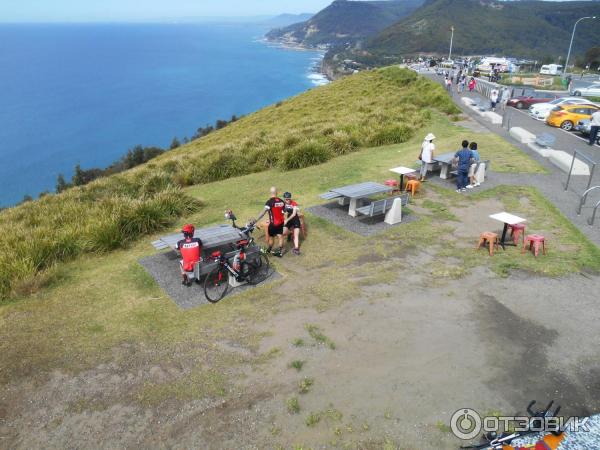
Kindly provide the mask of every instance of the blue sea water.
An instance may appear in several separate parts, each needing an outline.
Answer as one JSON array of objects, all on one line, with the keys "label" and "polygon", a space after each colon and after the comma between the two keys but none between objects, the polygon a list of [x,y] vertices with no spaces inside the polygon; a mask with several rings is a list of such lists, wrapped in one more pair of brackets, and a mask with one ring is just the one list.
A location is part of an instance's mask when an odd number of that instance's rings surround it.
[{"label": "blue sea water", "polygon": [[267,30],[259,25],[241,24],[144,24],[18,25],[0,25],[0,206],[15,204],[26,194],[34,196],[45,190],[54,191],[57,174],[62,173],[69,179],[76,163],[85,168],[107,166],[136,144],[168,147],[173,137],[191,136],[198,127],[214,123],[216,119],[229,119],[232,114],[242,115],[301,92],[324,82],[311,71],[322,55],[316,52],[287,50],[265,44],[259,40]]}]

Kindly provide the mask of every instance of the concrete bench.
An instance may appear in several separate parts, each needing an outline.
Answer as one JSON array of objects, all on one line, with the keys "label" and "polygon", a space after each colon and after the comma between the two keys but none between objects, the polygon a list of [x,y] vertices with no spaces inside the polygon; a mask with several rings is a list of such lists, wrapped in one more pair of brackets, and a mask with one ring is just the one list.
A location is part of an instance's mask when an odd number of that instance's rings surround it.
[{"label": "concrete bench", "polygon": [[522,143],[528,144],[536,141],[536,136],[528,131],[520,127],[511,127],[510,130],[510,135],[517,140]]},{"label": "concrete bench", "polygon": [[474,104],[474,100],[468,97],[462,97],[461,100],[466,106],[472,106]]},{"label": "concrete bench", "polygon": [[325,192],[327,193],[320,194],[320,198],[321,198],[325,200],[329,200],[341,197],[341,194],[340,194],[333,192]]},{"label": "concrete bench", "polygon": [[[549,158],[550,162],[565,172],[568,173],[571,167],[573,160],[573,156],[565,151],[555,150],[550,153]],[[577,159],[576,158],[573,166],[572,175],[580,175],[589,176],[590,173],[589,166],[582,161]]]},{"label": "concrete bench", "polygon": [[481,115],[483,116],[494,124],[501,125],[502,123],[502,116],[494,112],[490,111],[486,111]]},{"label": "concrete bench", "polygon": [[356,213],[370,217],[374,217],[386,214],[385,222],[389,224],[393,224],[401,222],[401,210],[402,206],[407,206],[410,194],[406,193],[398,196],[391,197],[384,199],[371,202],[370,204],[356,209]]},{"label": "concrete bench", "polygon": [[554,152],[556,150],[549,148],[540,146],[535,142],[531,142],[533,143],[528,143],[527,146],[533,151],[537,153],[541,156],[546,158],[550,156],[550,154]]}]

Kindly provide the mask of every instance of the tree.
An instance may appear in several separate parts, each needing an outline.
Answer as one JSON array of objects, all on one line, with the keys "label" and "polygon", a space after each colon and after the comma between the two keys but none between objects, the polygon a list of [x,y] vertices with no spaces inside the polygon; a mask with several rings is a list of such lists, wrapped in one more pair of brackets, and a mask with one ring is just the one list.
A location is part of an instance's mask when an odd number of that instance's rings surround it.
[{"label": "tree", "polygon": [[216,122],[215,128],[218,130],[224,128],[228,123],[226,120],[218,119]]},{"label": "tree", "polygon": [[600,66],[600,47],[591,47],[591,48],[587,50],[585,54],[585,58],[586,64],[590,64],[590,69],[594,69]]},{"label": "tree", "polygon": [[60,193],[67,189],[69,185],[66,181],[63,174],[62,173],[58,175],[56,185],[56,193]]},{"label": "tree", "polygon": [[75,172],[71,180],[71,184],[74,186],[81,186],[85,184],[85,181],[83,171],[78,163],[75,167]]},{"label": "tree", "polygon": [[172,150],[177,148],[181,146],[179,139],[178,141],[177,137],[174,137],[170,145],[169,149]]},{"label": "tree", "polygon": [[28,194],[25,194],[21,202],[22,203],[20,204],[29,202],[33,200],[32,196]]}]

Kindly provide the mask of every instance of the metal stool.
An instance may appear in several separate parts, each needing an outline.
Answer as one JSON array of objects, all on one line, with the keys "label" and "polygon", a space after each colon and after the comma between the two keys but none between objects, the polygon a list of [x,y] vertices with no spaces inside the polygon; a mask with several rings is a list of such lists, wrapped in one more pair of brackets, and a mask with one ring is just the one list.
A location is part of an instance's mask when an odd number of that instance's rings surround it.
[{"label": "metal stool", "polygon": [[516,246],[522,233],[522,238],[523,244],[524,246],[525,230],[526,227],[525,224],[516,224],[510,225],[509,223],[508,228],[509,228],[511,232],[510,236],[513,240],[513,241]]},{"label": "metal stool", "polygon": [[545,242],[545,237],[541,235],[531,234],[533,235],[528,235],[524,237],[523,245],[522,250],[522,254],[525,253],[526,245],[529,244],[529,248],[530,252],[533,248],[534,256],[536,257],[538,256],[540,247],[541,245],[543,255],[546,255]]},{"label": "metal stool", "polygon": [[476,249],[479,250],[482,245],[489,245],[489,255],[493,257],[494,251],[494,247],[497,251],[499,249],[499,245],[498,234],[491,232],[482,232],[480,236]]},{"label": "metal stool", "polygon": [[406,183],[406,191],[410,191],[412,196],[414,196],[420,186],[420,182],[417,180],[408,180]]}]

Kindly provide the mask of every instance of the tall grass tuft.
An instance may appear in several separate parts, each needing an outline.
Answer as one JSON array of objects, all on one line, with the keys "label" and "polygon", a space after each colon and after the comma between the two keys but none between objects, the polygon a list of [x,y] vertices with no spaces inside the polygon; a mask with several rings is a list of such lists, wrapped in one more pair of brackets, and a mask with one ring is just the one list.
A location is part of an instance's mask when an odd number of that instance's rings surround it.
[{"label": "tall grass tuft", "polygon": [[323,143],[315,140],[310,140],[301,143],[294,147],[289,149],[284,152],[280,161],[280,166],[285,170],[289,170],[298,169],[315,165],[320,164],[327,161],[333,157],[333,154],[329,147]]}]

